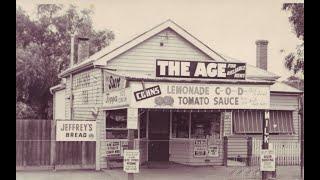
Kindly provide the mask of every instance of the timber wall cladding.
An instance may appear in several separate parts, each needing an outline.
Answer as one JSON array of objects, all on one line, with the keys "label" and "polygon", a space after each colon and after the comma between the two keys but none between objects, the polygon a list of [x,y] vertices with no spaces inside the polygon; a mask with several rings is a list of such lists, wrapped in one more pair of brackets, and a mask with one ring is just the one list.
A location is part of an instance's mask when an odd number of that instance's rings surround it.
[{"label": "timber wall cladding", "polygon": [[[179,35],[170,29],[167,29],[163,31],[145,41],[119,56],[108,62],[108,67],[112,69],[117,69],[118,72],[133,72],[150,74],[151,77],[155,77],[155,67],[156,59],[165,59],[188,60],[193,61],[202,60],[206,60],[213,59],[208,56],[202,52]],[[160,42],[164,42],[164,46],[160,46]]]}]

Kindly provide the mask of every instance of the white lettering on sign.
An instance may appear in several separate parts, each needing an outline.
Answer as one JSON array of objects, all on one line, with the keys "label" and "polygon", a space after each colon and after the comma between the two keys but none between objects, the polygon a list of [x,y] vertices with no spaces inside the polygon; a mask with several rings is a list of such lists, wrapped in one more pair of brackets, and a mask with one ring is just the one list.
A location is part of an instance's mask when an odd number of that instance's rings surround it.
[{"label": "white lettering on sign", "polygon": [[[130,84],[132,91],[132,95],[137,101],[132,101],[130,106],[136,108],[164,108],[171,109],[169,108],[188,109],[269,109],[270,103],[270,91],[268,85],[240,85],[218,84],[207,85],[203,84],[179,83],[179,85],[172,83],[153,83],[149,82],[145,83],[146,89],[145,91],[141,90],[141,84],[134,82]],[[155,90],[157,86],[160,91],[161,88],[161,93]]]},{"label": "white lettering on sign", "polygon": [[139,168],[140,154],[139,150],[124,150],[124,155],[123,166],[123,170],[127,173],[139,173]]},{"label": "white lettering on sign", "polygon": [[199,78],[222,79],[245,79],[246,67],[245,63],[218,62],[202,61],[204,62],[190,61],[166,60],[161,60],[157,59],[156,62],[156,77],[182,77]]},{"label": "white lettering on sign", "polygon": [[59,141],[96,141],[96,122],[94,121],[74,121],[69,120],[67,121],[57,121],[56,132],[56,140]]}]

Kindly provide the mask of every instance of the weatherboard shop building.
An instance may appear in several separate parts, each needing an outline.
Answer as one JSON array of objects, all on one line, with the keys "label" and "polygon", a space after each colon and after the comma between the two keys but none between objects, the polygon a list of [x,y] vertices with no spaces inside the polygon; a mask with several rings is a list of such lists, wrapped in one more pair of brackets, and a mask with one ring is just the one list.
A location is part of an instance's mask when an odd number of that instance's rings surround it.
[{"label": "weatherboard shop building", "polygon": [[[267,41],[256,41],[257,49],[257,67],[238,61],[230,60],[218,54],[171,20],[169,20],[122,44],[113,44],[91,56],[88,53],[88,42],[80,41],[78,51],[79,61],[60,74],[64,82],[50,89],[54,95],[54,114],[56,120],[63,119],[71,122],[83,120],[84,122],[89,120],[94,123],[95,129],[94,134],[77,134],[77,129],[75,125],[68,129],[75,132],[63,138],[76,138],[96,141],[96,157],[95,164],[98,169],[123,165],[112,160],[122,157],[124,149],[128,146],[127,139],[128,128],[135,129],[135,139],[134,148],[140,150],[140,163],[160,161],[172,162],[189,165],[226,165],[224,160],[226,155],[230,157],[243,157],[247,156],[247,150],[240,145],[246,137],[261,138],[263,112],[270,109],[270,129],[271,139],[281,139],[298,140],[299,134],[298,97],[301,92],[296,89],[275,81],[280,77],[267,71]],[[224,145],[223,137],[233,139],[232,143]]]}]

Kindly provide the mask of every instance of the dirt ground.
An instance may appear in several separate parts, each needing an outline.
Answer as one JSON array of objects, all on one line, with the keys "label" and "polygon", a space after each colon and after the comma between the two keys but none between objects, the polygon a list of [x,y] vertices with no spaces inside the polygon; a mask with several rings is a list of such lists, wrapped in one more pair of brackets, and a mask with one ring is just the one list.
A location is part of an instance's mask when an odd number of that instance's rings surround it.
[{"label": "dirt ground", "polygon": [[[168,169],[150,169],[142,167],[139,174],[135,174],[134,180],[201,180],[250,180],[256,180],[261,179],[261,175],[259,171],[258,167],[225,167],[221,166],[217,167],[194,167],[182,166],[180,167],[171,167]],[[90,170],[59,170],[55,171],[49,170],[43,170],[16,171],[16,180],[126,180],[128,175],[121,170],[123,169],[113,169],[111,170],[104,170],[100,171]],[[300,175],[300,166],[281,166],[277,168],[277,180],[301,180]]]}]

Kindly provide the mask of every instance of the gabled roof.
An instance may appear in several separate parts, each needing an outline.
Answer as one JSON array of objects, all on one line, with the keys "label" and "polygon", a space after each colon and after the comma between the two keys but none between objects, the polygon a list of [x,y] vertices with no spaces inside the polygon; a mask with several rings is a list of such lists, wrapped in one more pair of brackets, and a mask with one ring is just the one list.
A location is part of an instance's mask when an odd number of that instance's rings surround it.
[{"label": "gabled roof", "polygon": [[[58,76],[60,77],[64,77],[70,73],[94,66],[106,66],[106,63],[119,55],[129,50],[134,47],[164,30],[168,28],[172,29],[174,31],[200,50],[205,54],[216,61],[243,62],[238,60],[237,60],[221,55],[213,50],[198,39],[189,33],[187,31],[171,20],[170,19],[162,23],[139,35],[135,35],[131,40],[122,42],[117,40],[110,45],[98,52],[94,54],[85,60],[80,63],[75,65],[72,67],[67,69]],[[247,78],[252,79],[261,79],[274,81],[280,77],[272,73],[248,64],[247,65]]]},{"label": "gabled roof", "polygon": [[213,59],[217,61],[227,61],[226,59],[206,45],[189,33],[184,29],[171,20],[170,19],[166,21],[143,33],[135,37],[129,41],[122,43],[112,43],[112,45],[108,46],[100,51],[94,54],[85,60],[80,63],[75,65],[72,67],[67,69],[59,75],[62,77],[72,72],[89,66],[96,65],[106,65],[105,63],[123,53],[127,51],[137,45],[143,42],[149,38],[155,35],[168,28],[173,30],[177,33],[196,47]]}]

